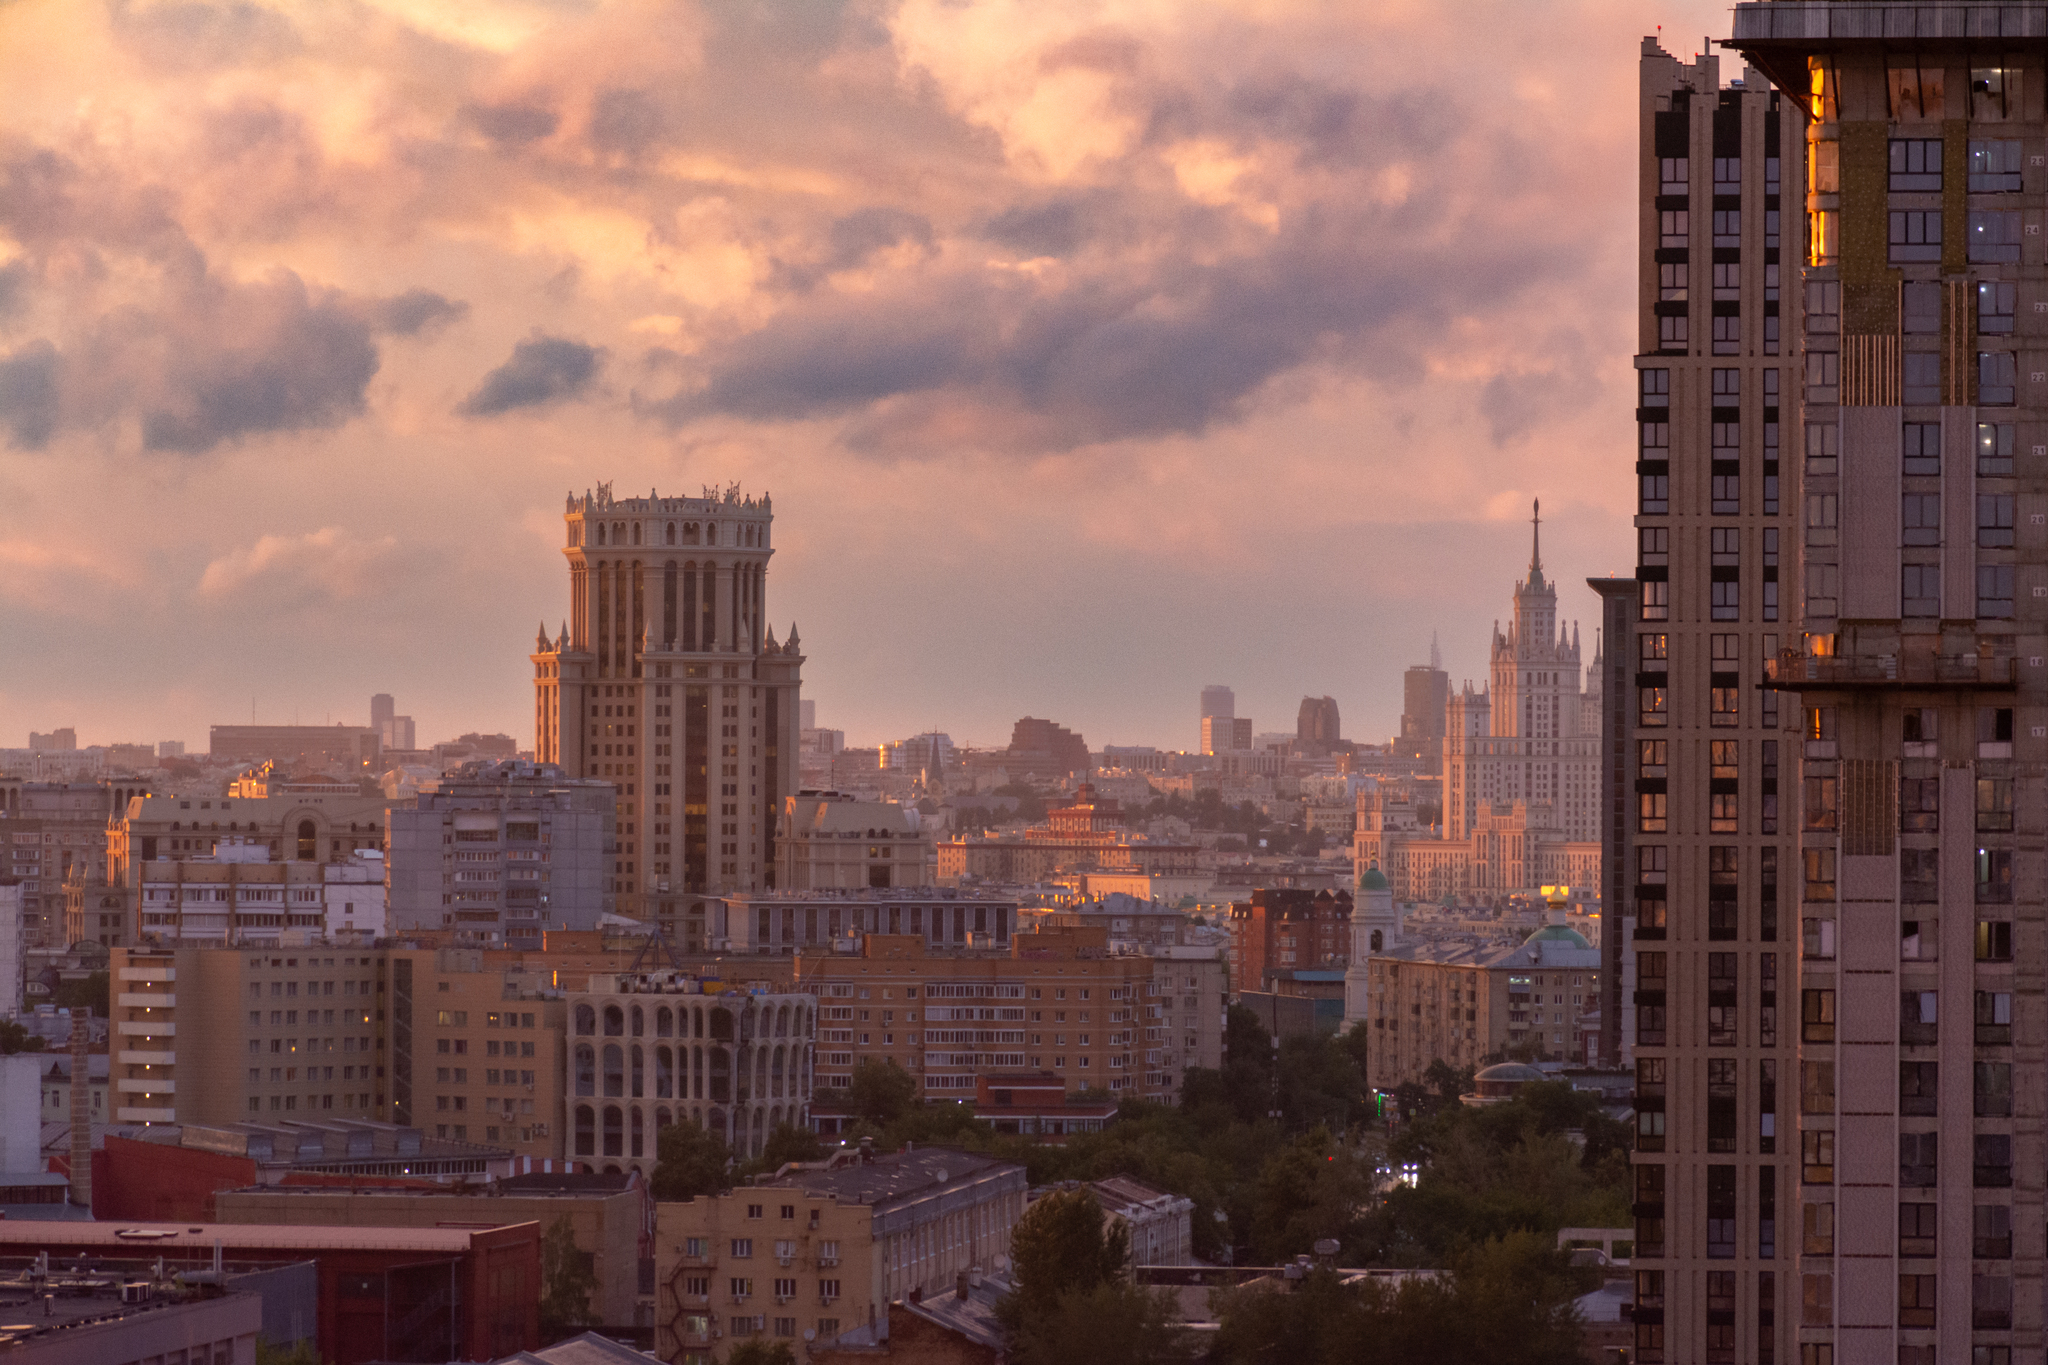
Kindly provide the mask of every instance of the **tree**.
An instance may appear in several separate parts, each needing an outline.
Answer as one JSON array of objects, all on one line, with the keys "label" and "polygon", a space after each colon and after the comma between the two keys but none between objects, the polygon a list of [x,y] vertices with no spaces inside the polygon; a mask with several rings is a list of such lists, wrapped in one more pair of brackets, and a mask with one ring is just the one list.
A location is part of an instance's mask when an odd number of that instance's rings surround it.
[{"label": "tree", "polygon": [[692,1120],[671,1125],[660,1131],[657,1143],[657,1164],[650,1183],[655,1199],[665,1201],[685,1200],[700,1195],[721,1193],[731,1188],[733,1183],[730,1173],[732,1154],[724,1140]]},{"label": "tree", "polygon": [[854,1067],[846,1093],[848,1102],[858,1118],[885,1129],[906,1114],[916,1102],[919,1089],[918,1080],[892,1059],[865,1058]]},{"label": "tree", "polygon": [[808,1128],[785,1122],[776,1126],[767,1137],[758,1165],[764,1170],[772,1172],[791,1162],[807,1162],[821,1160],[826,1154],[825,1149],[815,1133]]},{"label": "tree", "polygon": [[726,1365],[798,1365],[792,1347],[786,1342],[773,1341],[757,1337],[748,1339],[731,1348],[726,1357]]},{"label": "tree", "polygon": [[107,970],[97,970],[80,979],[59,979],[52,992],[51,1000],[58,1008],[88,1009],[97,1017],[103,1019],[110,1017],[110,976]]},{"label": "tree", "polygon": [[40,1036],[32,1033],[24,1026],[12,1020],[0,1019],[0,1055],[11,1055],[24,1052],[39,1052],[45,1049],[45,1040]]},{"label": "tree", "polygon": [[539,1306],[542,1332],[549,1340],[560,1339],[593,1321],[589,1300],[598,1283],[592,1255],[577,1246],[571,1221],[566,1214],[557,1217],[548,1227],[542,1241],[542,1292]]},{"label": "tree", "polygon": [[1031,1205],[1013,1228],[1011,1247],[1014,1289],[1003,1301],[1009,1308],[998,1311],[1014,1329],[1050,1312],[1061,1297],[1073,1291],[1085,1291],[1121,1279],[1129,1256],[1128,1229],[1119,1222],[1105,1230],[1105,1215],[1092,1193],[1081,1187],[1048,1193]]},{"label": "tree", "polygon": [[289,1349],[273,1345],[265,1338],[258,1336],[255,1346],[255,1365],[323,1365],[322,1359],[313,1340],[302,1338]]},{"label": "tree", "polygon": [[1115,1280],[1065,1292],[1048,1311],[1023,1319],[1011,1357],[1018,1365],[1173,1365],[1193,1358],[1186,1335],[1177,1323],[1170,1294]]}]

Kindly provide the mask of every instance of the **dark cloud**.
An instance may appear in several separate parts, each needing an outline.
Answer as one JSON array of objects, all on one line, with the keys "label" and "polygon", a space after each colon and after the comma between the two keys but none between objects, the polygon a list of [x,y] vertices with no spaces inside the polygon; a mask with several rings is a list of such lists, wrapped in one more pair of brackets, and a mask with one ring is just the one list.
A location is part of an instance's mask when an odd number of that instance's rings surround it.
[{"label": "dark cloud", "polygon": [[452,300],[430,290],[415,288],[393,297],[376,301],[367,311],[374,329],[381,333],[404,337],[429,334],[467,314],[470,306],[465,302]]},{"label": "dark cloud", "polygon": [[588,131],[591,143],[603,151],[635,155],[665,137],[669,127],[666,114],[654,97],[645,91],[636,89],[608,89],[598,93],[592,103]]},{"label": "dark cloud", "polygon": [[127,44],[139,50],[158,63],[174,69],[249,64],[299,51],[303,42],[289,19],[270,7],[241,0],[217,5],[197,2],[136,4],[131,0],[116,0],[108,6],[114,32]]},{"label": "dark cloud", "polygon": [[503,144],[522,145],[543,139],[553,134],[559,125],[559,116],[546,108],[522,105],[480,106],[471,105],[463,111],[468,121],[489,139]]},{"label": "dark cloud", "polygon": [[24,260],[19,260],[0,268],[0,320],[4,320],[23,306],[31,274],[29,263]]},{"label": "dark cloud", "polygon": [[1090,234],[1081,205],[1071,198],[1034,205],[1014,207],[994,216],[982,225],[981,232],[988,239],[1030,256],[1062,257],[1074,251]]},{"label": "dark cloud", "polygon": [[0,361],[0,420],[10,431],[12,444],[23,449],[40,449],[48,443],[58,426],[58,353],[47,341],[37,340]]},{"label": "dark cloud", "polygon": [[492,416],[516,409],[538,406],[574,398],[587,389],[603,359],[605,350],[573,340],[539,334],[517,344],[509,360],[486,375],[482,384],[464,402],[459,411],[468,416]]},{"label": "dark cloud", "polygon": [[778,262],[775,277],[777,285],[798,290],[810,290],[835,272],[859,267],[877,253],[908,242],[918,244],[928,256],[934,248],[935,236],[931,223],[921,215],[889,207],[864,208],[833,220],[827,228],[824,250],[817,258],[801,263]]}]

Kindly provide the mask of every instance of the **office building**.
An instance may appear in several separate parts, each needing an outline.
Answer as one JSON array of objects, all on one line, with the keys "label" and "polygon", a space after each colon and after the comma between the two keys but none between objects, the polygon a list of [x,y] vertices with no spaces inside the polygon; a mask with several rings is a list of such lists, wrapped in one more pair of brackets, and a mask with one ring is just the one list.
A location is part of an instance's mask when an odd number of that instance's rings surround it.
[{"label": "office building", "polygon": [[1233,689],[1225,685],[1211,684],[1203,687],[1200,694],[1200,704],[1198,737],[1202,752],[1208,752],[1208,728],[1206,723],[1213,718],[1230,719],[1235,716],[1235,701]]},{"label": "office building", "polygon": [[1009,950],[934,948],[923,934],[865,934],[858,954],[823,951],[798,955],[797,985],[817,998],[819,1008],[817,1085],[844,1089],[858,1059],[891,1059],[919,1080],[926,1099],[966,1099],[974,1093],[977,1074],[1028,1069],[1055,1072],[1073,1089],[1100,1088],[1168,1099],[1180,1078],[1167,1072],[1166,1045],[1150,1046],[1141,1032],[1154,964],[1140,955],[1111,955],[1105,928],[1052,926],[1012,936]]},{"label": "office building", "polygon": [[[1802,111],[1751,71],[1724,89],[1713,56],[1684,66],[1646,39],[1641,64],[1637,521],[1639,594],[1632,639],[1607,642],[1628,654],[1635,680],[1629,893],[1634,921],[1631,961],[1638,1132],[1634,1169],[1637,1361],[1793,1361],[1800,1320],[1831,1313],[1832,1289],[1796,1282],[1794,1257],[1822,1229],[1796,1221],[1802,1168],[1791,1135],[1796,1100],[1819,1104],[1820,1078],[1800,1079],[1790,1010],[1795,936],[1779,887],[1797,865],[1791,817],[1779,809],[1780,766],[1790,761],[1797,702],[1757,686],[1793,626],[1779,576],[1796,497],[1781,482],[1781,432],[1799,433],[1797,353],[1801,214],[1780,196],[1802,185]],[[1858,1108],[1882,1108],[1890,1163],[1894,1077],[1868,1071]],[[1894,1244],[1888,1201],[1862,1235],[1873,1255]],[[1895,928],[1871,925],[1867,936],[1891,953]],[[1842,1358],[1905,1361],[1887,1346]],[[1818,449],[1835,450],[1833,431],[1807,428]],[[1855,1179],[1881,1179],[1875,1154]],[[1599,780],[1588,751],[1588,794]]]},{"label": "office building", "polygon": [[487,760],[465,764],[459,774],[418,795],[412,807],[396,806],[390,812],[390,918],[394,931],[449,930],[464,944],[538,947],[543,931],[591,929],[614,908],[616,879],[610,874],[617,840],[617,787],[609,781],[567,779],[559,765]]},{"label": "office building", "polygon": [[1206,755],[1248,752],[1253,748],[1253,721],[1250,717],[1240,718],[1229,716],[1206,716],[1202,719],[1201,752]]},{"label": "office building", "polygon": [[1424,772],[1438,773],[1442,772],[1442,741],[1446,731],[1449,690],[1448,675],[1441,666],[1439,649],[1433,633],[1429,664],[1410,667],[1403,675],[1403,707],[1400,732],[1394,742],[1395,753],[1420,762]]},{"label": "office building", "polygon": [[1298,755],[1319,756],[1329,753],[1341,740],[1341,723],[1337,704],[1333,698],[1325,696],[1320,698],[1305,697],[1299,707],[1295,743]]},{"label": "office building", "polygon": [[324,726],[216,725],[210,727],[209,753],[214,762],[274,763],[289,769],[319,770],[350,778],[367,775],[374,769],[381,749],[377,730],[372,727],[340,725]]},{"label": "office building", "polygon": [[379,730],[396,716],[395,699],[391,694],[379,693],[373,695],[370,701],[370,726]]},{"label": "office building", "polygon": [[727,1141],[743,1159],[759,1156],[769,1135],[780,1125],[806,1126],[818,1005],[810,994],[773,993],[761,988],[726,989],[726,983],[660,970],[589,977],[587,988],[568,994],[570,1079],[562,1117],[570,1139],[569,1155],[601,1169],[653,1173],[660,1129],[690,1120]]},{"label": "office building", "polygon": [[765,601],[773,516],[770,500],[707,488],[702,497],[615,497],[608,483],[569,500],[565,511],[570,617],[552,640],[543,626],[534,654],[535,758],[576,778],[609,782],[616,788],[615,851],[609,859],[609,886],[620,914],[661,921],[675,939],[704,939],[705,897],[770,886],[776,865],[775,832],[785,797],[797,792],[801,651],[794,625],[786,643],[776,643]]},{"label": "office building", "polygon": [[952,1149],[931,1147],[877,1155],[864,1143],[819,1162],[789,1167],[767,1183],[737,1188],[725,1194],[656,1205],[656,1355],[680,1365],[711,1365],[716,1356],[748,1339],[763,1338],[807,1354],[855,1331],[870,1351],[889,1340],[891,1302],[953,1292],[960,1274],[991,1268],[1009,1252],[1010,1232],[1027,1205],[1025,1168]]}]

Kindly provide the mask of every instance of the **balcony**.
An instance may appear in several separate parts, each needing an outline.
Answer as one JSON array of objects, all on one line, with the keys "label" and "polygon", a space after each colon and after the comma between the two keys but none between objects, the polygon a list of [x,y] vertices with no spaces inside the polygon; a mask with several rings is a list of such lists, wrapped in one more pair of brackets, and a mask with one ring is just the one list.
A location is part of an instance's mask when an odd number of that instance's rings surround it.
[{"label": "balcony", "polygon": [[116,995],[115,1004],[129,1008],[175,1008],[176,998],[174,994],[168,993],[159,994],[153,993],[121,992]]},{"label": "balcony", "polygon": [[1766,662],[1766,687],[1791,691],[1952,689],[1987,691],[2010,691],[2016,688],[2018,658],[1928,654],[1812,657],[1796,654],[1785,654]]},{"label": "balcony", "polygon": [[171,1108],[120,1106],[115,1111],[117,1120],[126,1123],[171,1123],[176,1121],[176,1110]]},{"label": "balcony", "polygon": [[171,1077],[139,1079],[122,1078],[115,1081],[115,1089],[122,1094],[140,1094],[154,1096],[174,1096],[176,1092],[176,1082]]},{"label": "balcony", "polygon": [[114,1026],[116,1033],[125,1037],[152,1037],[175,1038],[177,1029],[175,1022],[166,1020],[161,1022],[141,1021],[117,1021]]},{"label": "balcony", "polygon": [[175,1065],[176,1052],[123,1050],[117,1054],[117,1061],[123,1065],[168,1066]]},{"label": "balcony", "polygon": [[120,969],[118,979],[123,982],[148,982],[167,983],[176,981],[176,968],[169,966],[131,966]]}]

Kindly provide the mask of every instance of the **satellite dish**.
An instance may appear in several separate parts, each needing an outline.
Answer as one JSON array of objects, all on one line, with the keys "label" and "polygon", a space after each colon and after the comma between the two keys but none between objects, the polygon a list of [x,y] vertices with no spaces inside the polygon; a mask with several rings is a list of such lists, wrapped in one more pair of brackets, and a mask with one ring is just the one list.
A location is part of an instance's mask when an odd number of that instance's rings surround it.
[{"label": "satellite dish", "polygon": [[807,1342],[815,1340],[816,1336],[816,1329],[804,1329],[803,1338]]}]

